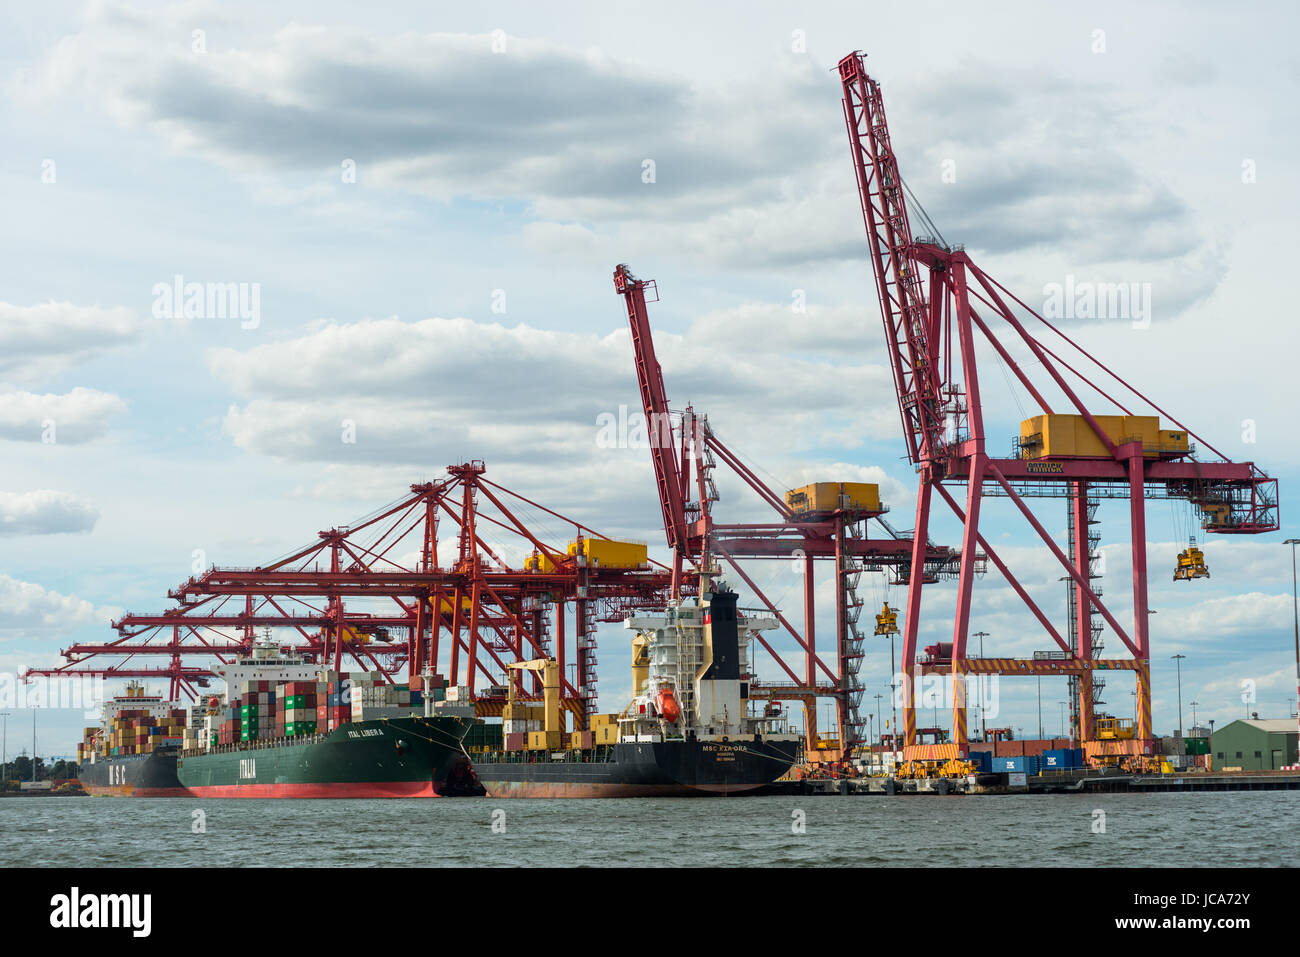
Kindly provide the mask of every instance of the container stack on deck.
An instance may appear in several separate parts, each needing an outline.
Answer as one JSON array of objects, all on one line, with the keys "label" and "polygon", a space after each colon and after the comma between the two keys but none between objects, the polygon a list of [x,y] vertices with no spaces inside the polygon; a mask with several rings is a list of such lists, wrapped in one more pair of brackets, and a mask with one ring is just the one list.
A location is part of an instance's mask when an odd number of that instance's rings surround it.
[{"label": "container stack on deck", "polygon": [[[316,681],[293,681],[280,684],[275,691],[276,708],[275,726],[275,737],[291,737],[314,734],[319,730],[327,730],[328,720],[328,682]],[[318,707],[326,706],[326,721],[320,721]]]},{"label": "container stack on deck", "polygon": [[77,752],[78,760],[84,760],[93,750],[105,755],[130,755],[151,753],[161,747],[181,744],[185,722],[185,710],[172,708],[167,716],[153,716],[146,710],[122,710],[112,718],[106,730],[96,727],[84,728],[83,741],[78,744]]}]

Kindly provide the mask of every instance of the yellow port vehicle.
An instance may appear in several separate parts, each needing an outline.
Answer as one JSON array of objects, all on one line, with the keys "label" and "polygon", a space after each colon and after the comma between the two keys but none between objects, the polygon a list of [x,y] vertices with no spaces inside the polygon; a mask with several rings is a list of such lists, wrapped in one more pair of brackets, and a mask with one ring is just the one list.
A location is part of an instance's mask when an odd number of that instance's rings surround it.
[{"label": "yellow port vehicle", "polygon": [[1099,740],[1126,740],[1135,738],[1135,725],[1132,719],[1115,717],[1108,715],[1098,714],[1095,719],[1095,737]]}]

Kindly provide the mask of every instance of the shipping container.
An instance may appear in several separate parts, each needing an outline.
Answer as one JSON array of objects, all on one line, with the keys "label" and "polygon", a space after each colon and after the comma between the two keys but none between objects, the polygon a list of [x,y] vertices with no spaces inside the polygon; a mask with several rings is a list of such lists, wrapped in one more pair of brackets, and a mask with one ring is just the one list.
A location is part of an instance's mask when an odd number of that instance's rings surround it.
[{"label": "shipping container", "polygon": [[835,511],[841,509],[876,512],[881,510],[878,484],[869,483],[845,482],[824,482],[812,484],[785,492],[786,505],[795,513]]},{"label": "shipping container", "polygon": [[1035,756],[1022,756],[998,757],[992,758],[991,770],[1000,773],[1014,773],[1037,774],[1039,769],[1039,758]]},{"label": "shipping container", "polygon": [[569,543],[568,554],[575,557],[581,555],[588,567],[619,568],[625,569],[640,568],[648,563],[648,549],[645,543],[586,538]]},{"label": "shipping container", "polygon": [[1071,766],[1069,757],[1064,750],[1047,750],[1042,753],[1041,759],[1043,770],[1068,770]]},{"label": "shipping container", "polygon": [[[1020,444],[1022,458],[1068,457],[1109,458],[1109,453],[1086,419],[1078,414],[1045,414],[1022,420]],[[1161,430],[1158,416],[1095,415],[1094,419],[1115,445],[1141,439],[1144,457],[1165,457],[1188,452],[1187,432]]]}]

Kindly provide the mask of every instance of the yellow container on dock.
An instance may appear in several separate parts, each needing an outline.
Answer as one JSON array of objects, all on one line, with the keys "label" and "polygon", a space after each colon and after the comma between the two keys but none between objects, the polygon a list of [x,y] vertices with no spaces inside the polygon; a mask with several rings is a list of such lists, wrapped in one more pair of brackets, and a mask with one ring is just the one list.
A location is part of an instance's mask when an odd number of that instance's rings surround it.
[{"label": "yellow container on dock", "polygon": [[[1051,458],[1110,458],[1109,453],[1086,419],[1078,414],[1053,414],[1035,416],[1022,421],[1020,434],[1021,456],[1026,459]],[[1115,445],[1141,439],[1145,457],[1161,457],[1187,452],[1189,448],[1187,432],[1172,430],[1161,430],[1158,416],[1095,415],[1094,419]]]},{"label": "yellow container on dock", "polygon": [[794,513],[827,512],[843,509],[873,512],[881,512],[878,484],[851,482],[821,482],[805,486],[785,492],[785,501],[788,508]]}]

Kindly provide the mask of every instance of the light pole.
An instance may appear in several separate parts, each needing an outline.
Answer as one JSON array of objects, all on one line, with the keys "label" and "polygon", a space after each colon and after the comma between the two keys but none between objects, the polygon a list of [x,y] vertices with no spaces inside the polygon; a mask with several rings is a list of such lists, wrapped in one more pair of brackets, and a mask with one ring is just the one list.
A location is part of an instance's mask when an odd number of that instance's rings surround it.
[{"label": "light pole", "polygon": [[1038,737],[1041,741],[1043,737],[1042,714],[1041,678],[1041,674],[1037,680],[1038,710]]},{"label": "light pole", "polygon": [[[1296,562],[1296,545],[1300,543],[1300,539],[1293,538],[1283,541],[1292,547],[1293,581],[1293,612],[1295,624],[1295,643],[1296,659],[1297,691],[1300,695],[1300,601],[1297,597]],[[1300,732],[1300,707],[1297,707],[1297,728]]]},{"label": "light pole", "polygon": [[1066,701],[1057,702],[1060,706],[1061,736],[1065,738],[1065,730],[1066,726],[1065,715],[1065,708],[1069,703]]},{"label": "light pole", "polygon": [[[880,713],[880,702],[884,695],[878,693],[874,695],[877,706],[876,711],[877,721],[879,721]],[[883,727],[882,729],[882,737],[883,735]]]},{"label": "light pole", "polygon": [[1193,718],[1193,731],[1198,726],[1197,709],[1199,706],[1199,701],[1193,700],[1189,703],[1193,708],[1194,715]]},{"label": "light pole", "polygon": [[[982,738],[986,742],[987,738],[986,717],[983,696],[984,686],[982,682],[979,684],[980,690],[981,732]],[[987,632],[981,631],[975,633],[975,636],[979,638],[980,656],[983,659],[983,637],[989,636]]]},{"label": "light pole", "polygon": [[1176,654],[1170,657],[1176,661],[1176,665],[1178,674],[1178,710],[1179,714],[1178,721],[1178,738],[1183,738],[1183,726],[1181,704],[1181,661],[1186,657],[1181,654]]},{"label": "light pole", "polygon": [[3,745],[0,745],[0,790],[5,789],[7,779],[7,719],[9,712],[0,713],[0,720],[3,724]]}]

